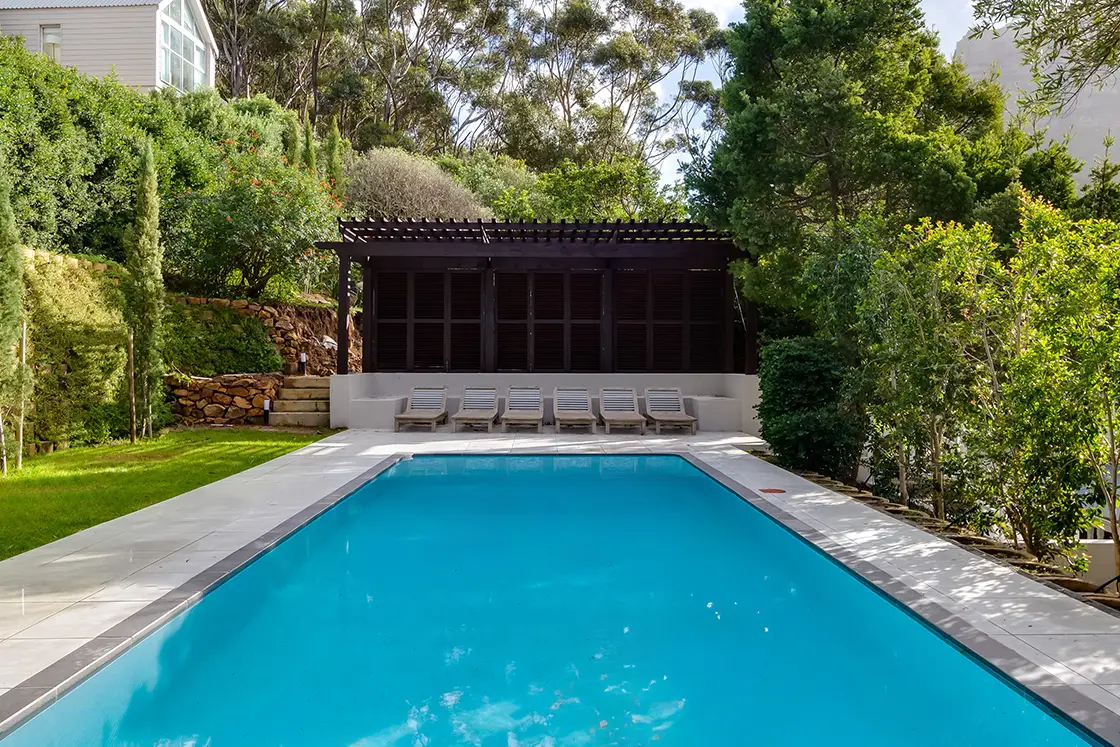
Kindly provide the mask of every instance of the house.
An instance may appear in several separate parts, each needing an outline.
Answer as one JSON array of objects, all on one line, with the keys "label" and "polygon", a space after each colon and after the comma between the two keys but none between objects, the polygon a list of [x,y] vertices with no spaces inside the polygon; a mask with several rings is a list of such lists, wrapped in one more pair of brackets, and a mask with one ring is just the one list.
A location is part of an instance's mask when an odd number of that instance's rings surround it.
[{"label": "house", "polygon": [[114,73],[122,83],[146,90],[167,86],[183,91],[213,86],[217,46],[198,0],[0,0],[0,32],[7,36],[21,36],[28,49],[81,72],[98,77]]}]

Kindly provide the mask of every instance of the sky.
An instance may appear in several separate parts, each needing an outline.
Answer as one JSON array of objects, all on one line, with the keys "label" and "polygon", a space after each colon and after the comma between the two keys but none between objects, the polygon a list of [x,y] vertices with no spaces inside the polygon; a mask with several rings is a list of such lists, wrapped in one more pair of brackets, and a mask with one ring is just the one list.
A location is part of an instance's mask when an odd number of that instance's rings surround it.
[{"label": "sky", "polygon": [[[921,5],[928,25],[938,32],[942,51],[947,56],[951,57],[959,40],[965,35],[973,23],[972,10],[972,0],[922,0]],[[743,19],[743,11],[741,0],[680,0],[684,6],[705,9],[715,13],[723,26]],[[667,183],[678,180],[679,163],[677,159],[669,158],[662,166],[662,182]]]}]

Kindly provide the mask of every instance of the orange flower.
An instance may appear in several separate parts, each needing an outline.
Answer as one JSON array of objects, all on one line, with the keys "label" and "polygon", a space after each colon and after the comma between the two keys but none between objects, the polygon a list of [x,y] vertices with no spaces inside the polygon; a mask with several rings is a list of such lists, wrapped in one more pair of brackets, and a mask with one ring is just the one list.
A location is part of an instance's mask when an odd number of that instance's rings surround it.
[{"label": "orange flower", "polygon": [[226,217],[227,222],[230,221],[231,221],[231,217],[227,216]]}]

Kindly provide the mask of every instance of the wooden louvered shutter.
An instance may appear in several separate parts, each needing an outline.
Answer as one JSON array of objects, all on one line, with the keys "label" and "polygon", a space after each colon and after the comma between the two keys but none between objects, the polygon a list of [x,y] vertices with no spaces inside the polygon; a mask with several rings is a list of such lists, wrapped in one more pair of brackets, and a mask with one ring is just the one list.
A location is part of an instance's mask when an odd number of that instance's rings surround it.
[{"label": "wooden louvered shutter", "polygon": [[529,367],[529,277],[527,273],[520,272],[496,272],[495,278],[496,348],[495,354],[497,371],[527,371]]},{"label": "wooden louvered shutter", "polygon": [[413,371],[447,370],[444,352],[445,314],[445,273],[417,272],[414,276],[413,305],[414,326],[413,331]]},{"label": "wooden louvered shutter", "polygon": [[375,289],[376,326],[375,331],[375,358],[377,371],[405,371],[407,366],[408,308],[408,272],[381,272],[376,274]]},{"label": "wooden louvered shutter", "polygon": [[533,333],[532,337],[533,359],[532,371],[565,371],[564,319],[565,315],[565,275],[561,273],[533,273],[532,278],[533,293],[532,300]]},{"label": "wooden louvered shutter", "polygon": [[689,304],[690,318],[689,337],[689,372],[717,372],[722,370],[724,349],[723,329],[731,321],[725,318],[725,301],[726,273],[722,271],[689,271]]},{"label": "wooden louvered shutter", "polygon": [[450,277],[450,295],[449,304],[450,330],[448,367],[451,372],[476,372],[481,370],[482,364],[482,272],[451,272]]},{"label": "wooden louvered shutter", "polygon": [[599,371],[601,366],[601,337],[603,306],[602,301],[602,274],[597,272],[574,272],[570,275],[569,287],[570,330],[569,335],[570,361],[569,370],[576,372],[592,372]]},{"label": "wooden louvered shutter", "polygon": [[684,370],[683,350],[684,342],[683,322],[685,310],[684,285],[684,272],[653,272],[651,278],[652,300],[652,352],[650,366],[651,370],[657,372],[672,372]]},{"label": "wooden louvered shutter", "polygon": [[616,319],[615,344],[616,368],[623,372],[639,372],[648,370],[648,353],[649,273],[639,271],[618,271],[614,278],[615,290],[615,302],[614,306]]}]

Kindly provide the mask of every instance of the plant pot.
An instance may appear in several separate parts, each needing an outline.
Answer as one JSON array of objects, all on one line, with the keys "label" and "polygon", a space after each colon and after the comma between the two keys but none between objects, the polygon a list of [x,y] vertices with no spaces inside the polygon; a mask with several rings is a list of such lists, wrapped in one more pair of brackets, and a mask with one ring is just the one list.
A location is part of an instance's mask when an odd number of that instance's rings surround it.
[{"label": "plant pot", "polygon": [[1094,593],[1098,585],[1080,578],[1069,576],[1055,576],[1043,574],[1039,574],[1039,578],[1043,580],[1048,581],[1068,590],[1081,593]]},{"label": "plant pot", "polygon": [[941,536],[966,546],[979,548],[988,547],[1000,547],[999,543],[994,540],[976,535],[953,533],[947,533]]},{"label": "plant pot", "polygon": [[1098,603],[1116,610],[1120,610],[1120,596],[1105,594],[1092,593],[1088,594],[1083,594],[1084,598]]},{"label": "plant pot", "polygon": [[992,545],[990,546],[977,546],[974,548],[986,554],[1005,559],[1020,559],[1030,561],[1034,559],[1027,553],[1007,546],[999,545]]},{"label": "plant pot", "polygon": [[1069,573],[1063,569],[1049,564],[1033,560],[1022,560],[1015,558],[1011,558],[1008,562],[1018,568],[1034,575],[1042,575],[1057,578],[1061,578],[1072,577],[1072,573]]}]

